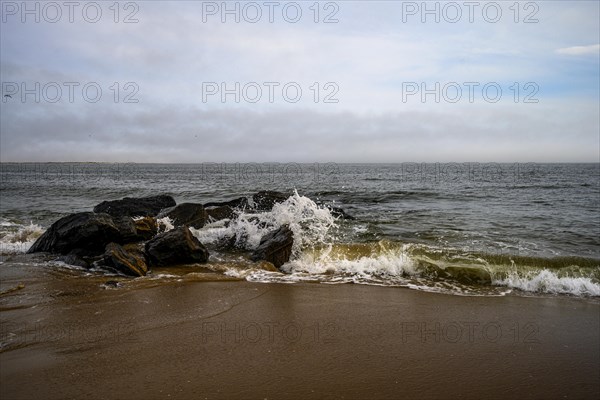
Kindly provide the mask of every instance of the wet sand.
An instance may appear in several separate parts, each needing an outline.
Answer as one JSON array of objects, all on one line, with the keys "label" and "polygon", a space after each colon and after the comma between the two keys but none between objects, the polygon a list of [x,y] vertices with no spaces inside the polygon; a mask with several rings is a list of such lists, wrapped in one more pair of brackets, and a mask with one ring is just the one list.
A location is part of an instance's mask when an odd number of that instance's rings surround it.
[{"label": "wet sand", "polygon": [[15,307],[6,297],[0,300],[4,339],[13,340],[0,354],[1,399],[232,399],[236,398],[275,399],[362,399],[367,398],[452,399],[510,398],[531,399],[600,399],[600,306],[597,301],[576,298],[462,297],[395,288],[354,285],[297,284],[257,284],[245,282],[178,282],[139,289],[102,289],[92,295],[77,286],[50,302],[34,307]]}]

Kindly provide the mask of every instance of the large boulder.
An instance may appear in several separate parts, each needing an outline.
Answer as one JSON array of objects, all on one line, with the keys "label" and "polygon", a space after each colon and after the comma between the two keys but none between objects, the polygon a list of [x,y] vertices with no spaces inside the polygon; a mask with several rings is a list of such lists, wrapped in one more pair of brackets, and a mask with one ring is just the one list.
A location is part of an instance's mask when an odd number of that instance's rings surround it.
[{"label": "large boulder", "polygon": [[176,228],[164,233],[160,234],[145,244],[146,253],[150,264],[154,266],[166,266],[176,264],[199,263],[203,263],[207,261],[209,256],[208,250],[193,236],[188,228],[184,226]]},{"label": "large boulder", "polygon": [[234,251],[238,249],[236,245],[237,238],[235,234],[232,234],[222,237],[215,242],[210,245],[215,249],[219,251]]},{"label": "large boulder", "polygon": [[143,217],[139,219],[134,219],[128,216],[114,217],[113,220],[120,233],[122,238],[121,243],[130,243],[148,240],[155,236],[158,232],[158,226],[156,220],[152,217]]},{"label": "large boulder", "polygon": [[80,255],[94,255],[101,254],[108,243],[122,241],[121,234],[110,215],[102,213],[83,212],[69,215],[60,219],[51,225],[36,241],[28,251],[28,253],[47,252],[65,254],[75,251]]},{"label": "large boulder", "polygon": [[141,252],[129,251],[126,250],[118,244],[114,243],[110,243],[106,246],[103,260],[103,264],[127,275],[134,276],[145,276],[148,270],[145,258]]},{"label": "large boulder", "polygon": [[254,261],[266,260],[278,268],[288,261],[291,255],[293,243],[293,233],[286,224],[279,228],[263,236],[257,249],[252,253],[251,258]]},{"label": "large boulder", "polygon": [[127,216],[117,217],[112,218],[113,222],[119,231],[120,233],[121,239],[118,243],[124,243],[135,242],[141,240],[138,236],[134,221],[131,217]]},{"label": "large boulder", "polygon": [[154,237],[158,232],[158,225],[156,219],[152,217],[146,217],[134,220],[134,225],[136,230],[136,234],[139,240],[148,240]]},{"label": "large boulder", "polygon": [[205,208],[206,217],[209,222],[222,220],[225,219],[233,219],[236,215],[236,210],[229,206],[225,205],[223,206],[210,206]]},{"label": "large boulder", "polygon": [[221,202],[209,202],[204,204],[205,209],[206,208],[211,207],[215,207],[228,206],[232,208],[240,209],[244,209],[249,207],[248,200],[246,197],[241,197],[229,201]]},{"label": "large boulder", "polygon": [[275,191],[260,191],[253,195],[252,199],[253,199],[255,209],[258,211],[271,211],[274,205],[285,201],[291,196],[284,193]]},{"label": "large boulder", "polygon": [[225,219],[232,219],[236,217],[238,211],[241,211],[249,208],[248,198],[244,197],[240,197],[229,201],[221,202],[211,202],[204,204],[206,215],[208,221],[217,221]]},{"label": "large boulder", "polygon": [[140,198],[129,198],[127,197],[120,200],[109,201],[105,201],[95,206],[93,210],[98,213],[101,212],[106,213],[114,217],[118,217],[127,216],[131,217],[142,216],[156,216],[162,209],[175,206],[176,204],[175,200],[170,196],[166,195],[158,195],[160,196],[155,196]]},{"label": "large boulder", "polygon": [[82,257],[81,257],[74,253],[70,253],[66,255],[62,255],[55,259],[55,261],[63,262],[64,263],[68,265],[77,266],[82,267],[87,269],[91,267],[88,261]]},{"label": "large boulder", "polygon": [[168,208],[161,211],[157,218],[169,217],[173,222],[176,227],[185,225],[193,227],[197,229],[202,228],[206,221],[207,217],[203,204],[189,203],[183,203],[172,207]]}]

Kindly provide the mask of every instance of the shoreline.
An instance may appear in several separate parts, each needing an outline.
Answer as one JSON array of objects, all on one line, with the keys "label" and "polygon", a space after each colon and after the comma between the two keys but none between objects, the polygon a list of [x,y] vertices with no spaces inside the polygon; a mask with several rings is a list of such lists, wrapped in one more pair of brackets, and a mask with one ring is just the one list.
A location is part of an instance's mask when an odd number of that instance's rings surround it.
[{"label": "shoreline", "polygon": [[271,284],[229,281],[225,282],[184,282],[133,290],[103,290],[85,295],[78,288],[48,304],[21,309],[4,309],[0,314],[3,326],[23,326],[23,345],[0,352],[1,398],[8,399],[50,398],[131,399],[177,398],[527,398],[597,398],[600,394],[600,343],[600,304],[576,298],[494,297],[463,297],[404,289],[361,285]]}]

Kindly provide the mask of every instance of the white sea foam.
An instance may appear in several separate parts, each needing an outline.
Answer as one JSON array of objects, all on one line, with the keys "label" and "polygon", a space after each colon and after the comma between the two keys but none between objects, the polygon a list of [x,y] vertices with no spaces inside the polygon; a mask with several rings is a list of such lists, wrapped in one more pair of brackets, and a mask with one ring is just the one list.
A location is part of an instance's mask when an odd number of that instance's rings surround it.
[{"label": "white sea foam", "polygon": [[169,217],[164,217],[156,220],[158,225],[158,228],[159,232],[166,232],[171,230],[175,228],[174,227],[173,220]]},{"label": "white sea foam", "polygon": [[37,238],[43,234],[44,230],[41,226],[31,223],[28,225],[22,225],[7,222],[1,226],[12,229],[0,231],[0,254],[14,254],[25,253],[33,244]]},{"label": "white sea foam", "polygon": [[55,260],[50,262],[50,264],[57,267],[71,270],[82,271],[88,271],[88,269],[84,267],[76,265],[69,264],[64,262],[65,261],[59,261]]},{"label": "white sea foam", "polygon": [[200,229],[189,228],[202,243],[214,243],[222,239],[235,237],[236,246],[249,250],[253,250],[258,246],[262,237],[269,232],[277,229],[283,225],[288,225],[294,236],[294,242],[292,250],[292,259],[301,254],[301,249],[327,242],[331,240],[330,230],[336,226],[336,219],[326,207],[320,207],[310,199],[296,192],[285,201],[274,205],[271,211],[258,213],[247,213],[241,212],[235,219],[218,221],[207,225]]},{"label": "white sea foam", "polygon": [[368,226],[365,224],[359,224],[361,225],[356,225],[353,227],[353,231],[358,234],[368,232]]},{"label": "white sea foam", "polygon": [[342,252],[333,252],[333,246],[329,246],[318,252],[303,252],[300,257],[285,264],[282,268],[285,272],[291,273],[328,274],[361,276],[367,278],[376,276],[379,277],[397,277],[405,275],[416,276],[420,274],[413,259],[407,253],[404,248],[386,249],[384,244],[379,243],[377,247],[373,249],[373,254],[356,258],[350,257]]},{"label": "white sea foam", "polygon": [[505,279],[496,279],[492,281],[493,284],[518,289],[529,292],[534,292],[560,294],[571,294],[579,296],[600,296],[600,284],[594,283],[589,277],[560,277],[555,273],[546,269],[539,271],[526,273],[522,272],[511,272]]},{"label": "white sea foam", "polygon": [[[423,246],[383,242],[357,245],[332,245],[317,249],[306,249],[294,259],[280,267],[285,274],[262,271],[255,271],[238,275],[251,281],[291,283],[296,282],[355,283],[375,285],[400,286],[426,291],[452,293],[460,295],[505,295],[515,289],[533,293],[567,294],[579,296],[600,296],[600,285],[590,277],[572,277],[558,276],[555,272],[545,269],[511,271],[507,276],[504,266],[494,266],[481,259],[481,265],[456,265],[448,260],[435,262],[441,271],[452,267],[479,269],[490,271],[494,277],[494,271],[502,274],[503,278],[492,278],[491,285],[486,287],[476,286],[449,278],[440,279],[435,273],[427,270],[426,265],[431,266],[434,260],[424,256],[412,254],[416,249],[423,250]],[[424,264],[420,260],[430,261]],[[434,254],[436,249],[431,249]]]},{"label": "white sea foam", "polygon": [[[276,204],[270,212],[254,213],[241,212],[233,219],[213,222],[200,229],[189,228],[202,243],[208,244],[234,237],[237,245],[246,250],[254,250],[264,235],[284,225],[288,225],[294,234],[294,244],[291,259],[281,267],[282,273],[266,270],[242,257],[233,261],[227,258],[220,260],[217,256],[215,271],[225,275],[256,282],[278,282],[282,283],[321,282],[330,284],[353,283],[406,287],[418,290],[451,293],[462,295],[504,295],[514,289],[535,293],[566,294],[581,296],[600,296],[600,284],[591,276],[564,276],[553,270],[522,266],[493,265],[479,255],[463,254],[442,256],[447,249],[417,244],[407,244],[386,241],[348,244],[338,243],[337,219],[328,210],[296,192],[283,203]],[[35,224],[21,225],[3,219],[0,223],[0,254],[25,253],[45,229]],[[441,278],[431,273],[433,266],[441,272],[456,267],[463,270],[480,268],[490,273],[491,286],[482,290],[449,278]],[[162,233],[174,228],[173,220],[166,217],[157,220]],[[149,275],[150,279],[171,279],[177,277],[167,274]],[[364,233],[365,225],[351,225],[356,233]]]}]

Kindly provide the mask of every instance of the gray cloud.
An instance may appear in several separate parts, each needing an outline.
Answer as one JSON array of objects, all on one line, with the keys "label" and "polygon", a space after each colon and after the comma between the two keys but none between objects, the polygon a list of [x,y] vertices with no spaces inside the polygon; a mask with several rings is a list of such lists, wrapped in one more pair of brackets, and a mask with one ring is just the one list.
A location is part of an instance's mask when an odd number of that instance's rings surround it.
[{"label": "gray cloud", "polygon": [[[221,23],[218,17],[203,23],[198,2],[142,2],[137,24],[116,24],[108,17],[98,23],[23,24],[14,19],[0,25],[1,71],[2,82],[49,83],[78,82],[77,97],[72,103],[63,98],[56,103],[32,101],[32,97],[0,100],[0,155],[3,161],[109,161],[128,162],[283,161],[385,162],[404,161],[597,161],[599,121],[598,60],[593,57],[564,57],[591,50],[577,46],[598,41],[597,2],[542,2],[538,24],[514,23],[506,2],[506,18],[494,25],[478,19],[475,23],[421,23],[418,17],[403,24],[400,2],[340,2],[339,24],[314,24],[309,9],[301,23]],[[497,82],[504,90],[501,102],[491,104],[478,97],[475,102],[419,101],[403,102],[403,83],[472,82]],[[279,97],[272,103],[263,100],[258,103],[219,101],[219,95],[202,102],[202,82],[248,83],[249,82],[297,82],[303,89],[302,101],[292,104]],[[81,87],[95,81],[104,90],[101,101],[92,104],[81,99]],[[329,81],[339,86],[338,103],[323,104],[323,85]],[[523,103],[526,82],[538,84],[537,104]],[[137,85],[139,103],[123,103],[128,81]],[[317,82],[320,86],[320,102],[314,102],[310,88]],[[518,82],[520,100],[515,104],[510,86]],[[118,102],[112,101],[114,82],[120,89]]]},{"label": "gray cloud", "polygon": [[2,161],[52,161],[171,162],[270,161],[331,162],[476,161],[568,161],[573,159],[594,162],[597,155],[597,137],[592,129],[599,115],[581,103],[577,113],[560,111],[561,104],[552,107],[533,105],[527,110],[514,106],[469,108],[465,107],[447,107],[445,112],[403,111],[373,115],[347,112],[324,113],[317,110],[298,109],[261,112],[240,108],[209,110],[191,107],[138,108],[134,111],[111,107],[88,107],[75,113],[54,113],[51,106],[41,104],[35,118],[24,118],[22,113],[2,119]]}]

